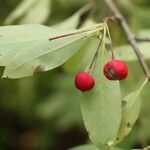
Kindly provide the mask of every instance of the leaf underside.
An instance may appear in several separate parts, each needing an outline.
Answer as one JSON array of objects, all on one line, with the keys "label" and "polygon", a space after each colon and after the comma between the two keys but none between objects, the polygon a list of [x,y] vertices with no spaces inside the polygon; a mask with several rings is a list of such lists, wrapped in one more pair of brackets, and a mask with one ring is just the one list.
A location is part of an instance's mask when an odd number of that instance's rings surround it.
[{"label": "leaf underside", "polygon": [[85,32],[78,34],[57,39],[49,41],[49,37],[54,37],[76,31],[68,31],[64,33],[60,32],[48,27],[40,25],[21,25],[19,26],[11,26],[1,27],[0,30],[1,35],[0,42],[0,65],[5,67],[4,73],[3,77],[14,78],[19,78],[33,75],[35,73],[46,71],[53,69],[61,65],[78,51],[92,34],[92,33],[97,32],[94,30],[89,32]]},{"label": "leaf underside", "polygon": [[110,57],[105,49],[105,47],[104,47],[99,50],[99,53],[94,66],[93,68],[92,75],[94,76],[96,85],[95,86],[93,90],[86,92],[88,93],[84,93],[83,98],[81,101],[81,107],[84,123],[90,137],[91,141],[99,147],[108,146],[112,146],[114,143],[116,139],[120,124],[121,120],[121,98],[119,82],[117,81],[110,81],[106,79],[103,75],[103,67],[106,62]]}]

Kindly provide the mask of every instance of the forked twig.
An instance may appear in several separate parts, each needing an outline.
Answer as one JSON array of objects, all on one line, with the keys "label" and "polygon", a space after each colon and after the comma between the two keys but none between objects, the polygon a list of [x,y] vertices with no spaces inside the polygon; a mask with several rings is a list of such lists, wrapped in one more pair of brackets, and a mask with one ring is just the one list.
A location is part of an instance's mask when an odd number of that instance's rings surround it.
[{"label": "forked twig", "polygon": [[150,71],[147,65],[141,52],[140,51],[139,46],[138,48],[137,40],[131,30],[125,19],[121,13],[118,9],[113,1],[114,0],[104,0],[108,6],[111,11],[112,11],[115,16],[116,17],[107,18],[108,21],[115,21],[117,20],[122,28],[124,32],[126,35],[127,39],[129,43],[132,47],[138,59],[142,69],[146,77],[150,80]]}]

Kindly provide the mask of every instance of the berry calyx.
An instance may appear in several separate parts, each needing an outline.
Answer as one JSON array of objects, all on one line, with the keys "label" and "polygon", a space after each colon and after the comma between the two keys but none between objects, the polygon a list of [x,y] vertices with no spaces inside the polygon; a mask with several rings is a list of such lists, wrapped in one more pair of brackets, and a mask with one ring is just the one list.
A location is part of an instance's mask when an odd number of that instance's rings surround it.
[{"label": "berry calyx", "polygon": [[95,80],[94,79],[89,73],[81,71],[82,72],[78,72],[75,77],[75,84],[76,88],[84,92],[90,90],[94,87],[95,83]]},{"label": "berry calyx", "polygon": [[104,67],[103,70],[103,72],[106,78],[110,80],[123,80],[127,77],[128,73],[128,68],[125,62],[121,60],[112,60],[108,62],[107,62]]}]

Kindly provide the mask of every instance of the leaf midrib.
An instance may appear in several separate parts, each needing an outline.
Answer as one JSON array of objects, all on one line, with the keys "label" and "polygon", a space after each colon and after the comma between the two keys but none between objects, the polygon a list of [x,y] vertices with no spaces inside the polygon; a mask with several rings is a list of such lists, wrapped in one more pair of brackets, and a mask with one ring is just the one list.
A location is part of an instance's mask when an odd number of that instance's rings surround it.
[{"label": "leaf midrib", "polygon": [[[40,55],[37,57],[35,57],[29,60],[29,62],[35,59],[37,59],[43,55],[45,55],[49,53],[53,53],[52,52],[60,50],[60,49],[70,45],[75,42],[76,42],[82,38],[86,38],[86,36],[82,36],[84,37],[81,37],[78,39],[68,44],[63,45],[63,47],[59,46],[60,47],[56,47],[58,48],[49,52],[44,53]],[[21,66],[27,63],[28,62],[24,62],[24,63],[20,65],[17,67],[15,68],[17,69]],[[20,55],[18,54],[22,52],[20,52],[16,54],[12,59],[15,59],[13,58],[18,56],[16,55]],[[7,74],[13,71],[13,70],[9,72],[6,72]],[[9,65],[11,62],[10,60],[10,62]]]}]

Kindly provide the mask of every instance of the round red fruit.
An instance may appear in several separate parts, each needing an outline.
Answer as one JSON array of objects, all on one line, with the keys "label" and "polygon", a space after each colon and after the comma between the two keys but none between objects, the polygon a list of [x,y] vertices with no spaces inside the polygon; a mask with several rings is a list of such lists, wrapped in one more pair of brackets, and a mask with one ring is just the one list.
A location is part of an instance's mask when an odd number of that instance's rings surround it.
[{"label": "round red fruit", "polygon": [[94,87],[95,81],[94,79],[89,73],[81,71],[82,72],[78,72],[75,77],[75,84],[76,88],[84,92],[90,90]]},{"label": "round red fruit", "polygon": [[103,72],[106,78],[110,80],[123,80],[127,77],[128,73],[128,69],[127,65],[124,61],[120,60],[112,60],[108,62],[107,62],[104,67],[103,70]]}]

